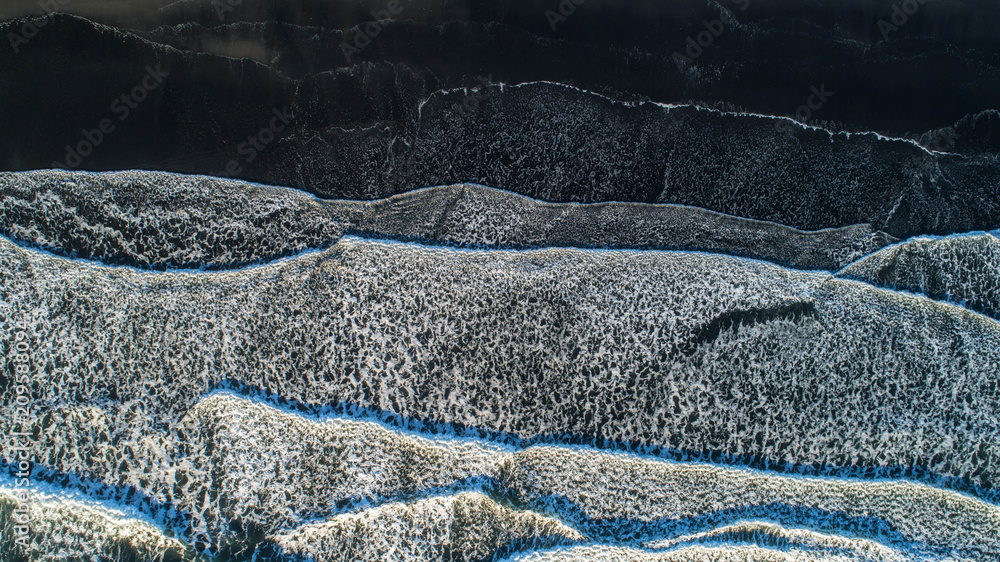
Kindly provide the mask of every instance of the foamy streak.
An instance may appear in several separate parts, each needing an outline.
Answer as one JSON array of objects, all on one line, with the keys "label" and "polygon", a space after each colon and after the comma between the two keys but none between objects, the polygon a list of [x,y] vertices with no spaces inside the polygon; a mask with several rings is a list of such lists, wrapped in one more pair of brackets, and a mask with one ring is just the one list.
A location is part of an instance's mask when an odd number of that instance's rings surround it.
[{"label": "foamy streak", "polygon": [[[432,440],[390,431],[376,424],[340,419],[317,422],[224,394],[203,399],[185,417],[186,434],[211,437],[189,443],[190,464],[215,475],[211,482],[195,477],[182,502],[195,512],[195,538],[209,542],[235,540],[227,524],[234,519],[271,533],[331,514],[337,504],[370,505],[393,499],[412,497],[432,491],[458,491],[464,483],[498,478],[494,458],[503,451],[493,444],[444,439]],[[197,506],[187,500],[203,495],[223,499],[225,503]]]},{"label": "foamy streak", "polygon": [[581,546],[537,552],[515,556],[505,559],[510,562],[587,562],[595,560],[614,562],[861,562],[869,559],[852,554],[832,554],[827,552],[815,553],[796,548],[776,550],[755,546],[700,546],[688,547],[666,552],[658,552],[634,548],[610,546]]},{"label": "foamy streak", "polygon": [[394,503],[358,513],[339,515],[324,523],[304,526],[290,533],[277,536],[276,543],[286,551],[320,562],[339,560],[420,561],[447,560],[484,560],[508,549],[540,548],[583,541],[582,535],[557,521],[531,512],[515,511],[499,505],[480,493],[463,493],[458,495],[425,499],[410,504]]},{"label": "foamy streak", "polygon": [[651,541],[643,546],[652,550],[663,550],[701,544],[715,544],[730,541],[735,543],[746,542],[759,542],[767,546],[820,551],[825,551],[829,556],[848,555],[853,559],[877,562],[902,562],[906,557],[900,552],[873,541],[857,538],[850,538],[820,533],[806,529],[786,528],[770,522],[758,521],[747,521],[721,527],[705,532],[665,540]]},{"label": "foamy streak", "polygon": [[[243,537],[232,531],[231,522],[260,531],[290,554],[328,559],[379,559],[391,551],[412,560],[436,560],[447,547],[475,559],[508,549],[541,548],[569,540],[656,550],[698,551],[699,545],[728,545],[711,551],[724,560],[751,547],[747,542],[822,558],[843,554],[853,560],[983,560],[1000,555],[1000,508],[975,498],[904,481],[871,481],[791,477],[706,464],[669,462],[630,454],[612,454],[585,447],[534,446],[521,451],[484,440],[435,438],[394,430],[376,422],[302,416],[226,392],[202,398],[173,433],[158,436],[176,444],[171,455],[144,460],[136,487],[156,481],[147,494],[180,489],[180,496],[164,496],[197,521],[186,539],[199,544],[238,546]],[[90,418],[58,423],[83,435],[100,435],[104,430]],[[488,476],[493,494],[519,509],[513,511],[472,490],[487,482],[469,476]],[[133,463],[134,441],[122,440],[116,462]],[[344,500],[358,500],[375,506],[352,513],[338,513]],[[769,523],[739,523],[747,518],[768,520],[799,528],[788,529]],[[83,446],[74,452],[83,459],[94,453]]]},{"label": "foamy streak", "polygon": [[[346,238],[329,250],[250,269],[221,273],[153,273],[83,264],[0,243],[0,296],[10,304],[5,314],[29,319],[33,356],[50,366],[33,373],[36,411],[42,412],[36,457],[47,466],[117,486],[136,485],[157,502],[177,501],[176,492],[198,505],[217,500],[174,487],[203,482],[195,452],[169,437],[205,392],[231,380],[308,404],[352,403],[412,419],[451,422],[528,437],[567,433],[586,438],[636,442],[688,451],[710,450],[804,463],[884,467],[920,462],[940,473],[990,485],[996,478],[1000,341],[997,323],[955,307],[851,282],[731,257],[691,253],[554,250],[522,252],[453,250]],[[235,517],[256,517],[272,507],[267,495],[237,494],[238,501],[213,522],[196,522],[195,536],[218,537],[211,526]],[[249,415],[238,412],[200,427],[219,436],[218,455],[247,428],[236,421]],[[252,453],[247,480],[267,479],[268,453]],[[384,497],[408,491],[396,483],[371,495]],[[3,401],[9,411],[13,389],[4,387]],[[462,474],[490,476],[488,470],[476,469]],[[227,460],[224,471],[242,474]],[[457,472],[439,485],[465,477]]]},{"label": "foamy streak", "polygon": [[478,92],[487,88],[498,89],[503,93],[504,88],[529,88],[536,85],[544,85],[570,90],[589,97],[597,98],[618,106],[633,108],[647,106],[660,108],[666,111],[688,108],[731,117],[749,117],[786,122],[791,127],[799,129],[821,131],[827,133],[832,141],[838,135],[843,135],[848,139],[851,135],[860,136],[870,135],[883,142],[895,142],[909,144],[929,154],[943,155],[949,152],[931,150],[912,139],[890,136],[874,131],[835,131],[812,124],[806,124],[791,117],[742,111],[729,111],[688,103],[665,103],[661,102],[620,100],[595,92],[571,85],[545,80],[537,80],[514,84],[492,83],[479,87],[473,88],[462,87],[437,90],[429,94],[418,106],[418,118],[422,117],[423,106],[437,96],[458,92]]},{"label": "foamy streak", "polygon": [[835,270],[895,240],[864,225],[810,232],[805,232],[768,222],[739,218],[685,206],[630,203],[582,204],[553,204],[478,185],[444,186],[422,189],[374,202],[322,201],[300,191],[224,179],[151,172],[126,172],[102,174],[40,171],[20,173],[0,173],[0,229],[14,238],[64,255],[75,254],[106,263],[156,268],[227,268],[267,261],[311,249],[328,247],[350,230],[389,238],[415,239],[452,245],[519,248],[548,246],[691,249],[756,257],[796,267]]},{"label": "foamy streak", "polygon": [[[929,150],[913,140],[888,138],[874,133],[834,133],[782,117],[726,112],[686,105],[624,104],[564,85],[537,82],[504,88],[488,86],[475,90],[455,90],[436,93],[421,104],[414,138],[396,138],[392,145],[387,183],[402,192],[408,185],[469,181],[502,187],[550,201],[651,201],[682,204],[809,229],[868,223],[895,236],[994,228],[995,162],[986,157],[965,158]],[[930,192],[911,187],[928,181],[942,188]]]},{"label": "foamy streak", "polygon": [[19,546],[15,546],[8,531],[13,523],[9,510],[15,501],[15,489],[7,483],[0,481],[0,524],[3,528],[3,539],[0,543],[0,557],[7,560],[16,555],[25,555],[31,560],[45,562],[72,560],[134,560],[138,562],[162,561],[166,555],[172,560],[195,559],[194,553],[178,540],[165,536],[162,530],[142,520],[131,518],[122,512],[101,504],[83,499],[73,499],[34,489],[27,503],[30,507],[30,549],[26,552]]},{"label": "foamy streak", "polygon": [[459,251],[346,238],[328,250],[263,267],[218,274],[151,274],[75,263],[2,243],[1,297],[13,304],[8,314],[27,316],[34,327],[36,356],[62,362],[67,369],[37,375],[39,407],[114,399],[149,403],[168,422],[225,379],[311,404],[352,403],[415,419],[458,423],[528,437],[564,433],[697,451],[712,450],[808,464],[882,467],[923,463],[936,472],[992,485],[998,460],[1000,334],[997,323],[955,307],[815,274],[792,271],[764,263],[708,254],[563,250],[520,252]]},{"label": "foamy streak", "polygon": [[923,294],[934,299],[953,302],[1000,320],[1000,242],[995,234],[978,233],[941,238],[919,237],[884,249],[845,268],[838,276],[862,280],[883,287]]},{"label": "foamy streak", "polygon": [[[672,463],[578,449],[535,446],[514,456],[511,496],[544,513],[548,506],[572,505],[576,511],[565,520],[595,540],[622,539],[630,534],[647,547],[675,547],[696,539],[685,534],[698,533],[748,517],[763,517],[828,533],[848,532],[892,546],[891,551],[910,560],[956,557],[969,560],[989,559],[1000,553],[1000,508],[967,496],[904,481],[866,481],[777,476],[759,472],[708,465]],[[853,549],[877,555],[887,549],[869,541],[848,541],[799,535],[788,546],[805,550]],[[730,530],[718,529],[712,532],[721,542]],[[658,534],[674,538],[667,541],[648,540]],[[849,524],[837,519],[854,519]]]}]

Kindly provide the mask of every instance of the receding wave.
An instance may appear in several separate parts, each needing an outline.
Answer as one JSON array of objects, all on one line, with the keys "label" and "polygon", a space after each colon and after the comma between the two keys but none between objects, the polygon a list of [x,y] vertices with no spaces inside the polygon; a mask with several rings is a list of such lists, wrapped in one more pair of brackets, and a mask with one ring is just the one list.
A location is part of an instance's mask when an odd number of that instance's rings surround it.
[{"label": "receding wave", "polygon": [[774,523],[763,521],[744,521],[716,528],[706,532],[680,536],[672,539],[651,541],[642,546],[652,550],[658,550],[691,548],[698,545],[715,545],[721,543],[744,544],[748,546],[760,546],[772,549],[793,550],[804,555],[810,551],[816,554],[824,553],[833,558],[839,556],[868,561],[901,561],[907,558],[902,552],[877,542],[862,538],[833,535],[800,528],[787,528]]},{"label": "receding wave", "polygon": [[308,250],[326,248],[348,233],[457,246],[487,248],[587,247],[700,250],[758,258],[799,268],[837,270],[895,240],[865,224],[808,233],[768,222],[743,219],[691,207],[664,204],[608,203],[590,205],[545,203],[507,192],[476,185],[454,185],[423,189],[373,202],[318,199],[299,191],[217,178],[150,172],[128,172],[101,174],[42,171],[21,173],[0,173],[0,233],[62,255],[96,260],[111,265],[127,265],[153,269],[182,268],[224,269],[271,261]]},{"label": "receding wave", "polygon": [[274,540],[282,550],[317,561],[352,560],[487,560],[511,551],[545,548],[560,544],[582,542],[585,537],[555,520],[527,511],[515,511],[500,505],[480,493],[466,492],[454,496],[430,498],[407,504],[395,503],[357,513],[339,515],[326,522],[301,527],[292,532],[279,536]]},{"label": "receding wave", "polygon": [[852,264],[838,274],[843,277],[860,279],[883,287],[923,294],[933,299],[952,302],[1000,320],[1000,242],[994,234],[983,233],[940,238],[915,238],[879,251]]},{"label": "receding wave", "polygon": [[[962,494],[902,480],[864,480],[792,476],[710,464],[678,462],[575,446],[514,447],[488,440],[435,436],[398,430],[379,422],[342,416],[304,415],[252,398],[222,391],[200,399],[178,425],[166,431],[153,427],[153,414],[133,415],[131,435],[117,434],[114,463],[146,461],[127,476],[164,507],[147,513],[178,535],[169,539],[157,528],[101,506],[52,498],[42,502],[44,529],[35,524],[34,545],[41,550],[71,543],[77,553],[139,552],[140,558],[170,551],[179,556],[198,550],[208,549],[235,560],[250,559],[256,552],[292,559],[334,560],[345,559],[402,560],[483,559],[556,547],[537,556],[598,556],[603,551],[653,560],[683,560],[686,553],[707,552],[703,560],[728,560],[751,551],[767,558],[797,552],[810,559],[891,560],[983,560],[1000,555],[1000,510],[996,505]],[[110,446],[99,439],[108,419],[121,414],[121,406],[109,404],[81,415],[60,417],[60,430],[93,440],[77,449],[79,470],[108,478],[114,469],[83,460]],[[92,493],[108,495],[93,483],[86,487]],[[140,443],[158,441],[167,445],[141,448]]]},{"label": "receding wave", "polygon": [[[636,548],[607,546],[583,546],[543,551],[507,558],[511,562],[578,562],[597,560],[604,560],[616,562],[859,562],[873,559],[872,557],[852,553],[834,554],[827,552],[815,553],[796,548],[781,550],[777,550],[754,546],[719,547],[695,546],[662,552]],[[886,557],[873,560],[895,561],[902,558]]]},{"label": "receding wave", "polygon": [[[528,439],[625,444],[683,458],[727,459],[772,468],[823,474],[914,477],[993,494],[998,467],[1000,331],[996,322],[956,306],[761,262],[711,254],[576,250],[468,251],[346,238],[329,249],[261,267],[222,273],[150,273],[78,263],[0,242],[0,292],[6,317],[24,317],[32,330],[32,345],[54,363],[39,370],[33,402],[41,409],[111,402],[155,412],[156,424],[172,424],[207,391],[228,384],[257,389],[311,407],[375,410],[388,419],[429,430],[440,424]],[[781,310],[808,302],[813,313],[723,329],[690,352],[681,351],[714,320],[734,311]],[[37,451],[53,468],[69,471],[84,440],[74,435],[63,447],[48,442]],[[39,430],[59,435],[58,420],[50,419]],[[4,404],[12,404],[12,386],[3,387]],[[107,423],[108,431],[127,424],[123,417]]]},{"label": "receding wave", "polygon": [[69,499],[51,491],[33,489],[27,492],[27,504],[30,508],[29,533],[26,537],[27,549],[15,542],[14,525],[18,524],[14,511],[20,503],[18,496],[24,490],[13,487],[13,480],[0,479],[0,552],[4,553],[4,560],[29,560],[47,562],[71,560],[132,560],[138,562],[197,560],[201,559],[188,545],[146,521],[132,517],[112,507],[84,499]]}]

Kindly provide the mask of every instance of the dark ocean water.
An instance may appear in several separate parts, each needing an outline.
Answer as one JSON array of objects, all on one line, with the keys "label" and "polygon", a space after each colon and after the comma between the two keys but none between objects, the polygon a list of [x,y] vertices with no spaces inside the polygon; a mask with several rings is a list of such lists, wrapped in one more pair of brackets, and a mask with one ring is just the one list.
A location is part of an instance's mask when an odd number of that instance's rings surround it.
[{"label": "dark ocean water", "polygon": [[1000,107],[999,9],[991,2],[719,0],[674,2],[590,0],[510,2],[193,0],[13,2],[0,7],[0,322],[0,428],[0,560],[533,560],[821,560],[980,561],[1000,558],[1000,246]]}]

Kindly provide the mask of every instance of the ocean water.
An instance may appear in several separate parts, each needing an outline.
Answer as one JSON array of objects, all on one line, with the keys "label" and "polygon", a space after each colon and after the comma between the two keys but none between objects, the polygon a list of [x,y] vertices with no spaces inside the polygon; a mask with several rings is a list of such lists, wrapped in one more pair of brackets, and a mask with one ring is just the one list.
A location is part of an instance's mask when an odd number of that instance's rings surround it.
[{"label": "ocean water", "polygon": [[[704,251],[562,247],[535,249],[458,246],[449,240],[402,241],[360,237],[343,229],[313,249],[251,265],[184,270],[110,264],[142,247],[116,245],[101,220],[61,201],[52,212],[59,217],[71,210],[93,236],[81,237],[77,226],[54,230],[36,215],[32,224],[49,228],[47,241],[0,239],[3,341],[27,341],[31,378],[27,426],[15,426],[18,391],[13,380],[3,386],[4,430],[32,433],[33,559],[128,557],[139,559],[379,559],[878,560],[981,560],[1000,555],[1000,513],[996,505],[1000,324],[993,318],[938,295],[896,290],[867,263],[912,244],[974,244],[963,250],[995,264],[989,235],[910,241],[875,252],[838,273]],[[894,266],[900,279],[926,278],[927,263],[948,267],[944,249]],[[995,269],[970,267],[984,282],[961,285],[989,301]],[[75,236],[109,264],[71,256],[65,242]],[[16,487],[10,478],[2,489],[8,530],[12,529]],[[30,190],[50,195],[52,185],[34,173]],[[464,227],[469,238],[493,228],[481,222]],[[206,217],[202,233],[227,224]],[[145,220],[154,231],[170,217]],[[5,201],[34,201],[22,192]],[[3,450],[12,471],[16,452]],[[774,231],[768,223],[740,226]]]},{"label": "ocean water", "polygon": [[0,12],[0,562],[464,562],[511,561],[842,562],[998,562],[1000,551],[1000,4],[992,0],[489,0],[5,0]]}]

